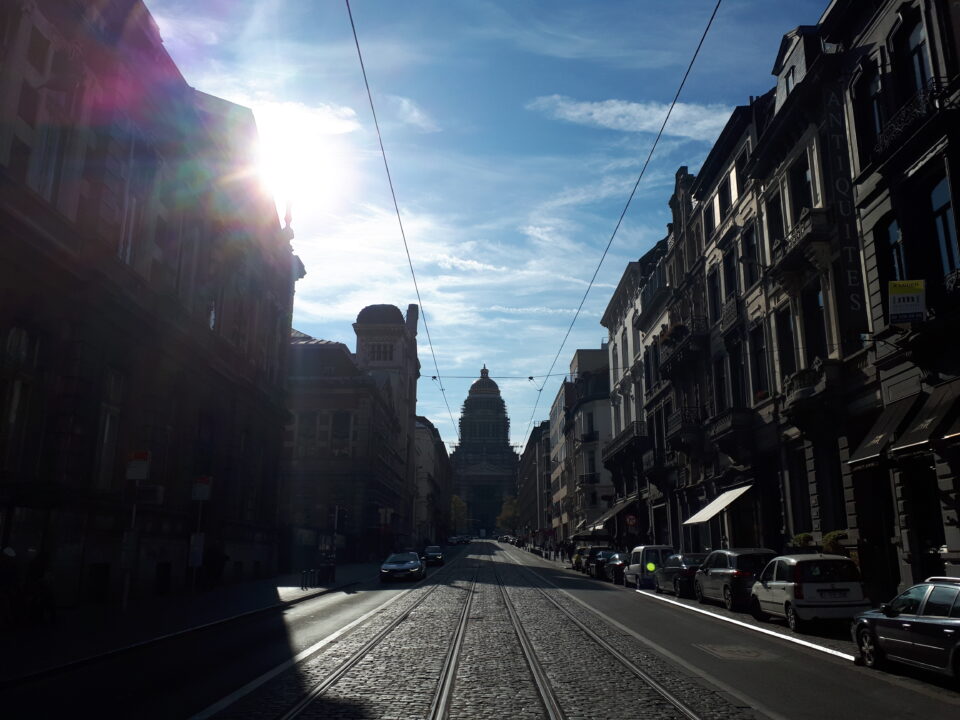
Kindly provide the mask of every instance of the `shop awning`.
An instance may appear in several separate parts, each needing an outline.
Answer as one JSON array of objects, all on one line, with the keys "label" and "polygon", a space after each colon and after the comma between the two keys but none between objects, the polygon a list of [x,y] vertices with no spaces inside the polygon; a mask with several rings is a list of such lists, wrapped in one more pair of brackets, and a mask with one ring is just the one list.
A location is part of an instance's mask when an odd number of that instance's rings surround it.
[{"label": "shop awning", "polygon": [[954,405],[956,399],[960,393],[960,382],[953,381],[934,388],[922,407],[912,420],[905,432],[900,435],[890,449],[891,454],[900,455],[923,451],[929,447],[931,440],[937,439],[937,431],[943,424]]},{"label": "shop awning", "polygon": [[605,523],[611,518],[624,509],[635,500],[635,496],[631,496],[618,502],[593,521],[590,529],[594,531],[602,530]]},{"label": "shop awning", "polygon": [[847,462],[851,468],[860,467],[866,467],[877,463],[881,458],[884,452],[902,428],[911,410],[925,398],[924,394],[918,394],[897,401],[885,407],[873,426]]},{"label": "shop awning", "polygon": [[686,525],[707,522],[751,488],[752,484],[730,490],[724,492],[688,519],[682,524]]}]

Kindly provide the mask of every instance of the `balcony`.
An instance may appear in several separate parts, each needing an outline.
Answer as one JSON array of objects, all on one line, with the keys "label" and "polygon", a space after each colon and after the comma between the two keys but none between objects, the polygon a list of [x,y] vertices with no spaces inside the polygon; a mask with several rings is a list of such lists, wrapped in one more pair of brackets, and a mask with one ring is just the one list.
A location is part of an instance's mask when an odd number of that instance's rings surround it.
[{"label": "balcony", "polygon": [[769,269],[772,277],[783,286],[791,285],[790,281],[798,275],[802,277],[812,270],[826,270],[830,264],[830,235],[833,228],[830,212],[825,209],[816,209],[804,208],[799,217],[784,239],[774,246],[771,264]]},{"label": "balcony", "polygon": [[644,473],[647,477],[653,479],[662,477],[676,466],[676,458],[674,453],[670,452],[666,452],[658,448],[654,448],[646,451],[642,456],[642,465]]},{"label": "balcony", "polygon": [[692,364],[707,347],[707,340],[709,336],[707,318],[700,316],[694,316],[683,322],[678,323],[672,326],[660,346],[660,368],[662,373],[671,378]]},{"label": "balcony", "polygon": [[646,446],[649,440],[646,431],[645,423],[641,421],[635,421],[628,425],[603,447],[601,455],[603,462],[606,463],[611,460],[620,453],[631,448],[638,448]]},{"label": "balcony", "polygon": [[873,156],[876,161],[882,161],[904,144],[913,133],[945,107],[945,103],[950,94],[947,82],[941,78],[930,80],[930,86],[920,90],[886,122],[873,149]]},{"label": "balcony", "polygon": [[708,419],[707,424],[709,437],[721,451],[737,460],[748,457],[753,450],[753,437],[752,433],[756,412],[749,408],[739,407],[733,407],[721,411]]},{"label": "balcony", "polygon": [[734,328],[740,320],[742,312],[741,301],[735,296],[726,300],[722,307],[720,322],[720,329],[723,334]]},{"label": "balcony", "polygon": [[703,416],[702,409],[698,407],[683,407],[672,413],[667,419],[665,436],[672,449],[688,452],[701,445],[703,436]]},{"label": "balcony", "polygon": [[579,492],[587,486],[600,484],[600,473],[596,472],[591,473],[579,474],[576,485],[576,491]]},{"label": "balcony", "polygon": [[784,412],[794,424],[801,428],[808,427],[815,427],[826,418],[834,417],[841,408],[842,400],[835,391],[841,386],[842,364],[836,360],[824,360],[817,358],[810,367],[802,369],[786,377],[784,381],[784,393],[785,397]]}]

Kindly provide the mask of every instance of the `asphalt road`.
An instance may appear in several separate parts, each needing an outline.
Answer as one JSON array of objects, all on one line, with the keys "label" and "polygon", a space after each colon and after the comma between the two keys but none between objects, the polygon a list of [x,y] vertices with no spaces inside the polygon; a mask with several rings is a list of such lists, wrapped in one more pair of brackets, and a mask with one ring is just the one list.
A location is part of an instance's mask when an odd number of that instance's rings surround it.
[{"label": "asphalt road", "polygon": [[[939,718],[960,717],[960,694],[949,687],[949,680],[907,671],[896,673],[874,671],[855,665],[853,661],[790,642],[791,637],[831,650],[855,654],[854,643],[839,639],[843,634],[829,628],[824,639],[811,634],[798,636],[781,624],[756,622],[747,613],[730,613],[718,606],[700,605],[694,601],[683,603],[712,613],[708,615],[664,600],[652,594],[597,581],[517,549],[506,546],[506,553],[519,562],[536,567],[537,572],[586,606],[593,608],[623,632],[628,632],[676,662],[685,671],[701,677],[771,718],[788,718],[792,720],[821,720],[834,717],[869,718]],[[727,618],[785,636],[774,637],[741,625],[727,622]]]}]

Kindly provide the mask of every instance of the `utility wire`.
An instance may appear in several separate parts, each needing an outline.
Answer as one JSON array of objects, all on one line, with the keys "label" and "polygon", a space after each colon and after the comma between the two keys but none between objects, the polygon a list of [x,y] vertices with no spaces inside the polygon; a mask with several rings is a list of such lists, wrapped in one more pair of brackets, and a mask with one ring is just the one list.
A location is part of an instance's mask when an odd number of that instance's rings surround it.
[{"label": "utility wire", "polygon": [[427,321],[427,317],[422,300],[401,216],[389,166],[370,88],[349,0],[345,0],[366,90],[379,142],[382,157],[407,259],[419,305],[420,312],[434,364],[440,390],[452,424],[460,441],[459,428],[453,417],[445,391]]},{"label": "utility wire", "polygon": [[[688,65],[645,161],[636,182],[633,187],[583,296],[550,367],[547,376],[551,374],[561,354],[589,293],[635,195],[635,194],[679,97],[721,4],[722,0],[718,0]],[[529,435],[540,399],[546,383],[545,381],[537,391],[537,396],[524,438],[524,444]]]}]

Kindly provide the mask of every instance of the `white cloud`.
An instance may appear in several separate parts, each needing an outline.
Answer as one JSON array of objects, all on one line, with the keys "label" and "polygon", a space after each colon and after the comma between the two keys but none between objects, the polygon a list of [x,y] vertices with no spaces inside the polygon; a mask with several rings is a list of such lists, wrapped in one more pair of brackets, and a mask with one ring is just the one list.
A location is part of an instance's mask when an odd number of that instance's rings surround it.
[{"label": "white cloud", "polygon": [[[576,100],[562,95],[556,95],[537,97],[526,105],[527,109],[542,112],[553,118],[577,124],[629,132],[658,132],[669,107],[666,103],[648,102],[640,103],[614,99],[593,102]],[[669,135],[704,141],[714,141],[732,113],[732,108],[719,104],[694,104],[677,102],[664,132]]]},{"label": "white cloud", "polygon": [[388,95],[387,100],[400,121],[425,133],[439,132],[441,128],[437,124],[419,105],[409,98],[392,95]]}]

